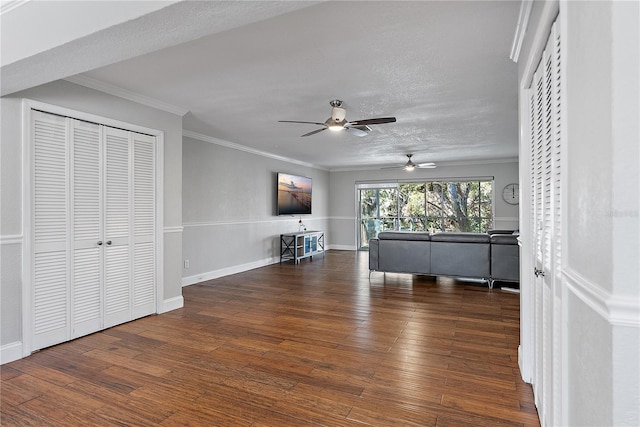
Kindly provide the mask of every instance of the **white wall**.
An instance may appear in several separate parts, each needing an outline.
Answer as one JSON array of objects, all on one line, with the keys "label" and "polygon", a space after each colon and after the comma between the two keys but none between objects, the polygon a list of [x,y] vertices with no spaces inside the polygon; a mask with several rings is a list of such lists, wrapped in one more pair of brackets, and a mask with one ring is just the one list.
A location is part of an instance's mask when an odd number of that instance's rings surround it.
[{"label": "white wall", "polygon": [[[640,422],[640,231],[639,223],[640,189],[640,88],[640,5],[636,2],[559,2],[559,18],[565,86],[562,123],[564,136],[563,162],[562,260],[558,296],[559,306],[535,308],[539,302],[529,300],[529,274],[523,274],[521,324],[523,353],[520,361],[526,380],[544,362],[535,358],[544,355],[556,381],[553,388],[534,383],[536,402],[550,402],[554,412],[542,423],[587,426],[638,426]],[[545,16],[542,10],[551,4],[535,1],[519,66],[521,87],[527,87],[526,75],[539,59],[535,38],[546,32],[555,16]],[[533,338],[536,330],[543,330],[545,318],[529,313],[527,307],[553,316],[554,321],[562,321],[560,336],[556,336],[551,352]],[[533,266],[529,231],[523,230],[523,265]],[[525,214],[529,209],[525,195],[522,209]],[[529,169],[525,162],[520,171]]]},{"label": "white wall", "polygon": [[501,193],[503,188],[510,183],[518,183],[518,162],[512,161],[504,163],[481,163],[461,165],[441,165],[434,169],[417,169],[410,173],[403,170],[368,170],[337,172],[330,172],[329,204],[330,208],[330,227],[332,239],[332,247],[355,250],[357,242],[357,231],[356,182],[388,180],[392,182],[396,180],[419,179],[433,180],[451,178],[495,177],[494,193],[495,205],[495,221],[494,228],[507,229],[518,229],[518,206],[509,205],[502,200]]},{"label": "white wall", "polygon": [[[279,261],[279,234],[298,231],[298,219],[302,219],[308,230],[325,230],[325,242],[330,243],[333,237],[328,229],[328,206],[329,176],[328,172],[231,148],[198,139],[185,137],[183,143],[183,256],[189,263],[189,268],[182,268],[183,284],[187,285],[222,276],[270,264]],[[283,172],[310,177],[313,181],[312,215],[296,216],[277,216],[275,208],[276,196],[276,172]]]},{"label": "white wall", "polygon": [[22,273],[21,269],[22,255],[22,99],[26,98],[86,113],[158,130],[164,132],[164,290],[165,308],[174,308],[181,305],[182,213],[182,117],[157,110],[64,81],[58,81],[0,98],[1,115],[0,190],[0,343],[2,362],[6,361],[6,355],[19,347],[22,340]]},{"label": "white wall", "polygon": [[[567,147],[568,151],[567,202],[567,259],[564,268],[574,297],[569,302],[568,311],[569,335],[573,337],[568,350],[569,369],[568,380],[572,392],[567,411],[570,424],[597,425],[640,425],[640,292],[638,267],[640,258],[639,195],[640,146],[639,142],[640,92],[638,85],[639,76],[640,8],[638,2],[561,2],[561,13],[567,49]],[[579,341],[572,336],[579,331],[585,331],[584,341]]]}]

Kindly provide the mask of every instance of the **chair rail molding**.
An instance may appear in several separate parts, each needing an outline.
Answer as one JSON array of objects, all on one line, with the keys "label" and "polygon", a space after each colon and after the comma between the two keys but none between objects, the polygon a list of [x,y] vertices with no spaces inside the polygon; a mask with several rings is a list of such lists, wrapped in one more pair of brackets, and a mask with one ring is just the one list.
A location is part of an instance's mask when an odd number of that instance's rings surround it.
[{"label": "chair rail molding", "polygon": [[23,242],[23,235],[21,234],[17,234],[15,235],[0,235],[0,245],[22,244]]},{"label": "chair rail molding", "polygon": [[619,326],[640,328],[640,305],[637,300],[637,296],[629,295],[628,299],[623,296],[613,296],[599,287],[594,283],[573,270],[569,268],[562,271],[568,290],[612,325]]},{"label": "chair rail molding", "polygon": [[163,231],[165,234],[170,233],[182,233],[184,229],[184,227],[182,226],[167,226],[163,228]]}]

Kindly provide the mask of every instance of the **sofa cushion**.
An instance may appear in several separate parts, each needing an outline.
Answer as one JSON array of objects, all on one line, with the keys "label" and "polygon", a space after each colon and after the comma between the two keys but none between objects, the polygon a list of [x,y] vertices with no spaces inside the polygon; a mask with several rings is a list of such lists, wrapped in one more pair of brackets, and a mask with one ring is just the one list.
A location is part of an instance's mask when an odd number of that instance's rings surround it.
[{"label": "sofa cushion", "polygon": [[519,263],[519,248],[517,245],[509,244],[493,244],[492,241],[491,250],[491,275],[494,280],[503,281],[511,281],[515,282],[519,281],[520,266]]},{"label": "sofa cushion", "polygon": [[430,254],[431,246],[429,241],[394,239],[379,239],[379,253],[378,264],[381,271],[405,273],[429,274],[430,270]]},{"label": "sofa cushion", "polygon": [[490,278],[490,252],[491,246],[488,240],[484,242],[454,241],[449,240],[443,241],[431,241],[431,274],[436,275],[486,278]]},{"label": "sofa cushion", "polygon": [[436,242],[468,243],[490,243],[490,237],[488,234],[480,233],[467,233],[463,232],[459,233],[449,232],[444,232],[431,235],[431,241]]},{"label": "sofa cushion", "polygon": [[392,231],[386,231],[378,234],[378,239],[383,240],[400,240],[423,241],[429,241],[431,236],[428,232]]}]

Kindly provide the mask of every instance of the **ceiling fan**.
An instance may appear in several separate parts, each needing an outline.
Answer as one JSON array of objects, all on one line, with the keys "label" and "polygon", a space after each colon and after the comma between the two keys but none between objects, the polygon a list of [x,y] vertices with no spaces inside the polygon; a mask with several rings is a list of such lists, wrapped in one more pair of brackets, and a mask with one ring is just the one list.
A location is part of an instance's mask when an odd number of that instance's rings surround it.
[{"label": "ceiling fan", "polygon": [[387,167],[381,168],[384,169],[397,169],[401,168],[407,171],[412,171],[416,168],[423,168],[427,169],[436,167],[436,164],[431,162],[427,163],[425,163],[415,164],[412,160],[412,158],[413,154],[407,154],[408,160],[403,166]]},{"label": "ceiling fan", "polygon": [[396,122],[396,117],[375,118],[352,121],[346,121],[346,109],[342,108],[343,101],[339,100],[333,100],[329,102],[332,107],[331,116],[324,122],[293,121],[285,120],[281,120],[278,122],[289,123],[315,124],[323,127],[300,136],[303,137],[313,135],[328,129],[334,131],[338,131],[345,130],[357,136],[364,136],[372,130],[368,125],[391,123]]}]

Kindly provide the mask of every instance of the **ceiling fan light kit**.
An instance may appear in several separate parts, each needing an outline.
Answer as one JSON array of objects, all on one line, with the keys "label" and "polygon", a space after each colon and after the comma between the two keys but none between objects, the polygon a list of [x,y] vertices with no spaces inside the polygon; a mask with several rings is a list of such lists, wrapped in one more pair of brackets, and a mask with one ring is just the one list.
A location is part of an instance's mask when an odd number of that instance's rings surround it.
[{"label": "ceiling fan light kit", "polygon": [[367,125],[390,123],[396,122],[396,117],[376,118],[353,121],[346,121],[346,109],[342,108],[343,101],[335,99],[329,102],[332,108],[331,115],[324,123],[317,122],[281,120],[278,122],[289,123],[313,124],[325,127],[301,135],[301,137],[310,136],[325,130],[338,131],[345,130],[354,135],[359,136],[365,136],[372,129]]}]

